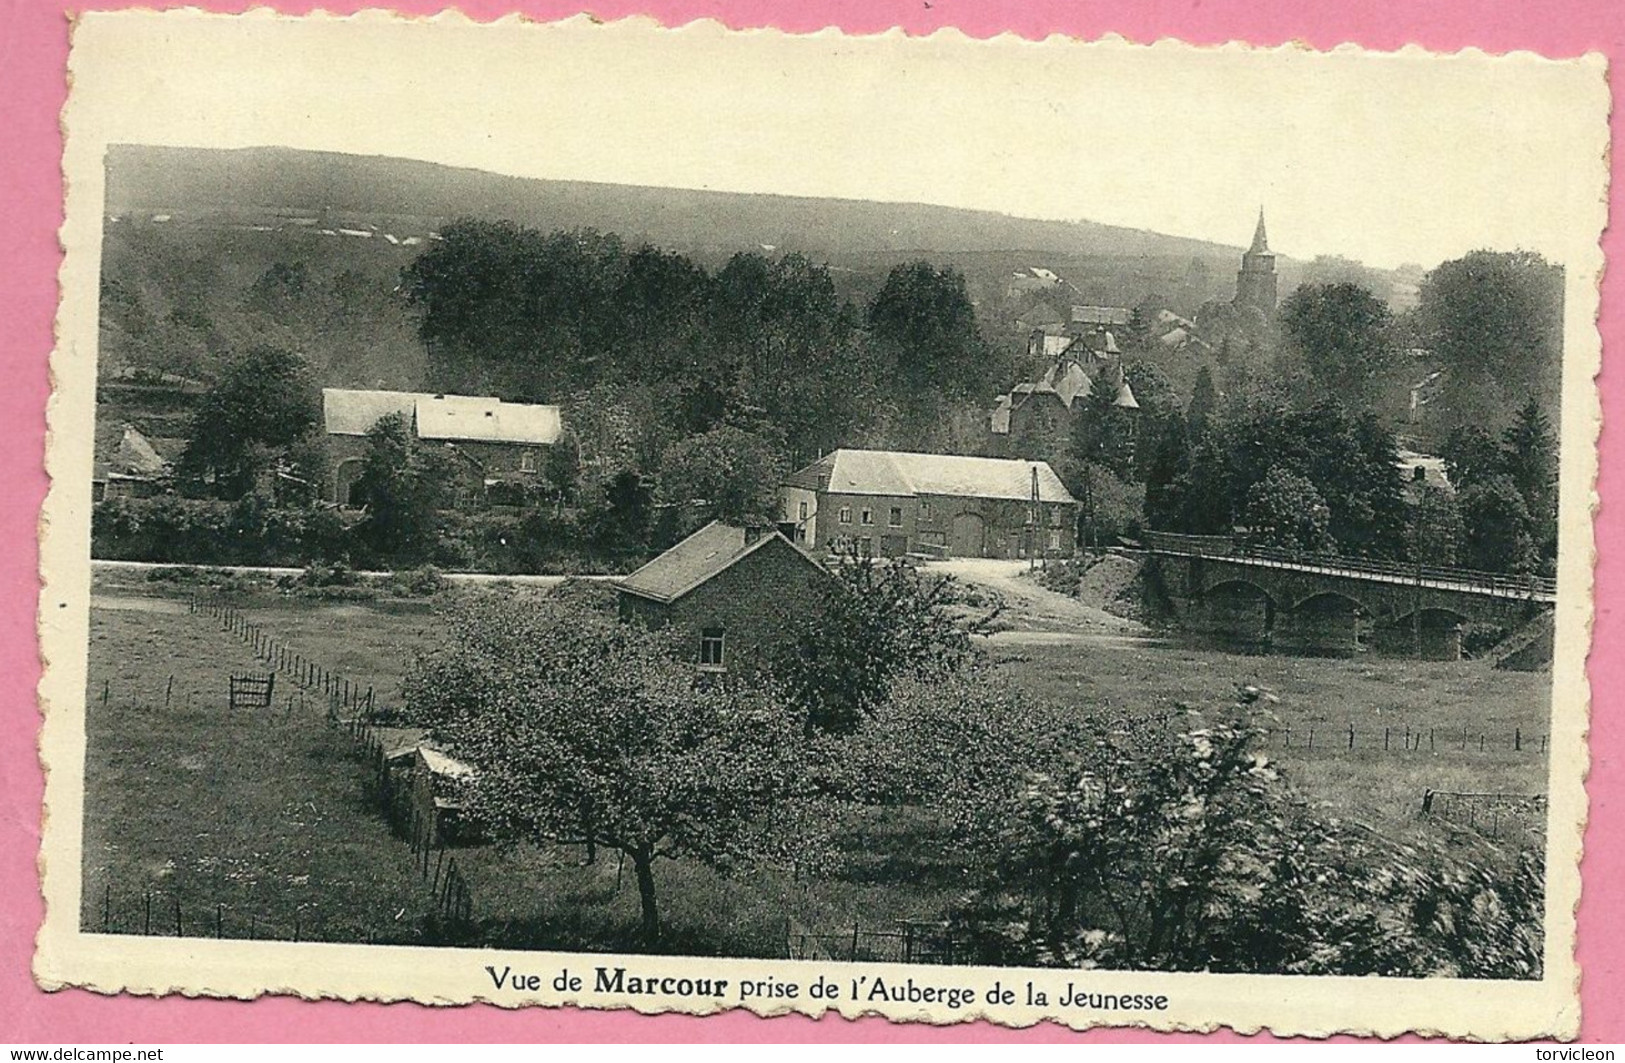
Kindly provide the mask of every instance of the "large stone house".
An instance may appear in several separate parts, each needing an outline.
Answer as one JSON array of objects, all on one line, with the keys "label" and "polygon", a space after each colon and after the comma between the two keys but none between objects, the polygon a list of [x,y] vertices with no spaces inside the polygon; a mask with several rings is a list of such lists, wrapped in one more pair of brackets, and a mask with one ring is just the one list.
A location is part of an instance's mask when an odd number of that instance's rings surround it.
[{"label": "large stone house", "polygon": [[701,671],[747,673],[764,667],[823,582],[833,578],[830,572],[772,528],[735,526],[713,521],[623,579],[618,586],[620,618],[654,627],[676,626],[682,630]]},{"label": "large stone house", "polygon": [[1006,558],[1071,556],[1074,548],[1077,504],[1048,463],[1044,461],[843,449],[831,453],[789,477],[781,488],[782,530],[798,544],[812,551],[855,551],[862,555],[891,557],[918,552],[936,556]]},{"label": "large stone house", "polygon": [[1012,457],[1029,456],[1050,452],[1052,441],[1070,433],[1073,419],[1086,413],[1087,401],[1100,390],[1115,408],[1135,414],[1140,407],[1126,378],[1121,354],[1112,331],[1097,329],[1058,335],[1037,329],[1029,338],[1028,361],[1042,367],[1035,380],[1021,382],[999,398],[988,418],[993,452]]},{"label": "large stone house", "polygon": [[397,414],[419,441],[448,448],[457,456],[460,492],[467,501],[482,501],[490,494],[539,480],[548,448],[558,443],[563,428],[558,406],[506,403],[497,398],[323,388],[323,414],[331,467],[329,498],[338,504],[349,504],[367,448],[367,433],[383,418]]}]

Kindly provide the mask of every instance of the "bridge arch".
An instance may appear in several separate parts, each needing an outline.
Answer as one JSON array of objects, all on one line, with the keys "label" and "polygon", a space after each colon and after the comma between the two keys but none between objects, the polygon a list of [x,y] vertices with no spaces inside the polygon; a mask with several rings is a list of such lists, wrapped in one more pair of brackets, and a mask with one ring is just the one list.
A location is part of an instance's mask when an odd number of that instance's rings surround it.
[{"label": "bridge arch", "polygon": [[1230,578],[1213,584],[1204,591],[1198,626],[1207,633],[1224,641],[1253,646],[1268,645],[1275,624],[1277,607],[1275,598],[1264,588],[1249,580]]},{"label": "bridge arch", "polygon": [[1373,646],[1386,653],[1432,660],[1459,660],[1462,652],[1462,628],[1470,618],[1457,610],[1433,606],[1415,609],[1394,617],[1392,621],[1373,632]]},{"label": "bridge arch", "polygon": [[1365,608],[1361,602],[1346,594],[1329,590],[1314,593],[1300,600],[1282,616],[1276,627],[1273,643],[1277,648],[1306,655],[1349,656],[1360,651],[1360,624]]}]

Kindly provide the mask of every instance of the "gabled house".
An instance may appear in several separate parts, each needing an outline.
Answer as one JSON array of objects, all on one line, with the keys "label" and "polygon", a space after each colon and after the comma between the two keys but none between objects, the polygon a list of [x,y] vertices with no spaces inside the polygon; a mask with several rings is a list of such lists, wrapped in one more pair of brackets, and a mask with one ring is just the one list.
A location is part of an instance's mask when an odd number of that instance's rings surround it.
[{"label": "gabled house", "polygon": [[397,414],[420,442],[446,447],[457,455],[463,496],[483,501],[490,492],[521,486],[539,479],[548,449],[559,442],[563,428],[558,406],[510,403],[495,398],[404,392],[323,388],[323,415],[331,465],[330,499],[340,504],[348,504],[366,452],[366,435],[381,419]]},{"label": "gabled house", "polygon": [[93,501],[111,497],[148,497],[161,491],[173,473],[174,464],[185,449],[186,440],[177,438],[149,437],[130,424],[126,423],[115,428],[116,436],[98,431],[92,481]]},{"label": "gabled house", "polygon": [[623,579],[617,587],[621,619],[654,627],[675,626],[683,631],[698,668],[707,672],[748,673],[766,666],[776,646],[789,636],[792,623],[832,573],[771,527],[743,527],[713,521]]},{"label": "gabled house", "polygon": [[894,557],[913,553],[937,556],[1003,558],[1070,556],[1074,550],[1077,503],[1047,462],[995,458],[844,449],[833,452],[790,476],[781,488],[782,527],[798,544],[814,551],[854,551],[861,555]]},{"label": "gabled house", "polygon": [[1073,335],[1054,335],[1038,329],[1029,336],[1029,361],[1043,366],[1036,379],[1016,384],[1007,394],[999,396],[988,418],[994,452],[1012,456],[1047,452],[1047,444],[1060,433],[1069,432],[1072,418],[1084,412],[1084,402],[1103,387],[1115,408],[1136,413],[1140,407],[1124,374],[1123,361],[1113,333],[1102,328]]}]

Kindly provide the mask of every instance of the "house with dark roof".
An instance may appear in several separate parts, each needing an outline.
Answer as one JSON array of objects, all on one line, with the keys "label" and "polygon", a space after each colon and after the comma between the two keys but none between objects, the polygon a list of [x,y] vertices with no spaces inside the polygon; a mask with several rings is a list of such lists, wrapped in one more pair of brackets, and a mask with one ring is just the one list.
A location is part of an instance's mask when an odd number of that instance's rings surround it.
[{"label": "house with dark roof", "polygon": [[621,619],[654,627],[676,626],[691,647],[697,667],[710,672],[741,674],[764,668],[809,601],[832,576],[823,566],[771,527],[741,527],[713,521],[623,579],[617,587]]},{"label": "house with dark roof", "polygon": [[853,551],[866,556],[930,555],[935,556],[1006,558],[1071,556],[1074,548],[1077,504],[1048,462],[1030,460],[845,449],[834,451],[789,477],[781,488],[782,528],[797,544],[814,551]]},{"label": "house with dark roof", "polygon": [[1113,332],[1102,328],[1058,336],[1038,329],[1030,335],[1028,351],[1030,361],[1042,367],[1035,379],[1018,383],[1006,394],[999,396],[989,415],[989,428],[994,452],[1011,456],[1048,452],[1048,441],[1071,430],[1072,419],[1083,414],[1087,400],[1101,389],[1114,408],[1133,413],[1140,407],[1126,378],[1122,358]]},{"label": "house with dark roof", "polygon": [[149,497],[161,491],[173,473],[174,465],[186,447],[185,439],[154,436],[149,437],[130,423],[104,427],[98,424],[92,477],[93,499],[99,501],[108,497]]},{"label": "house with dark roof", "polygon": [[465,496],[482,500],[488,493],[521,487],[539,478],[547,450],[558,442],[563,431],[559,406],[509,403],[496,398],[405,392],[323,388],[323,419],[331,463],[330,498],[339,504],[348,504],[366,452],[366,434],[385,417],[397,415],[420,442],[447,448],[457,455]]}]

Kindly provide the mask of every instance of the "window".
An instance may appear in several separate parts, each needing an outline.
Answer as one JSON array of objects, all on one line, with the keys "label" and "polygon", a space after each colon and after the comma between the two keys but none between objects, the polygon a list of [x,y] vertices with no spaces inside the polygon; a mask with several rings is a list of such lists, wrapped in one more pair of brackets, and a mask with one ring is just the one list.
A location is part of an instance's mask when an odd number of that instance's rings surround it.
[{"label": "window", "polygon": [[873,524],[873,510],[865,507],[861,512],[861,523],[866,526]]},{"label": "window", "polygon": [[894,528],[903,526],[903,508],[898,506],[892,506],[889,511],[889,526]]},{"label": "window", "polygon": [[521,453],[520,470],[523,472],[534,472],[536,469],[534,452],[527,449]]},{"label": "window", "polygon": [[795,540],[798,542],[807,542],[807,530],[804,526],[800,526],[795,529]]},{"label": "window", "polygon": [[858,542],[859,548],[859,555],[863,558],[868,558],[873,557],[873,542],[872,537],[865,536],[860,538]]},{"label": "window", "polygon": [[839,522],[842,524],[848,524],[852,523],[852,508],[849,506],[841,506],[839,513]]},{"label": "window", "polygon": [[700,668],[719,671],[724,669],[724,630],[719,627],[707,627],[702,630],[700,645]]},{"label": "window", "polygon": [[1052,530],[1049,534],[1049,548],[1052,550],[1059,550],[1061,547],[1061,531]]},{"label": "window", "polygon": [[1034,515],[1032,510],[1030,507],[1025,510],[1024,523],[1030,527],[1034,522]]},{"label": "window", "polygon": [[932,519],[931,502],[922,500],[919,504],[919,521],[929,523]]},{"label": "window", "polygon": [[798,520],[805,521],[809,515],[809,503],[806,501],[800,501],[798,508]]}]

